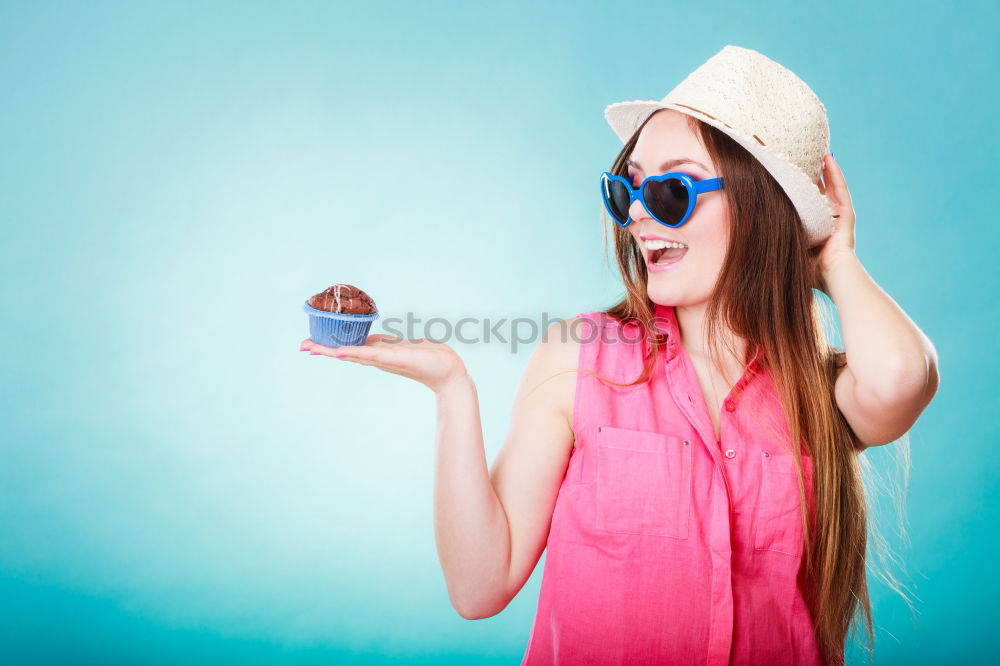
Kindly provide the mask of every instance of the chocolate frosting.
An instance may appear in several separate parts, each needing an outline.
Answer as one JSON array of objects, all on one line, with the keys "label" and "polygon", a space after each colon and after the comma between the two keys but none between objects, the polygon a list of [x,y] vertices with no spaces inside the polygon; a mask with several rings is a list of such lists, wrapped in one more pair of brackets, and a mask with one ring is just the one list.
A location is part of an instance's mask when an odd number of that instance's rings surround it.
[{"label": "chocolate frosting", "polygon": [[337,313],[350,314],[370,314],[377,311],[375,304],[371,297],[357,287],[349,284],[336,284],[309,298],[309,305],[314,309]]}]

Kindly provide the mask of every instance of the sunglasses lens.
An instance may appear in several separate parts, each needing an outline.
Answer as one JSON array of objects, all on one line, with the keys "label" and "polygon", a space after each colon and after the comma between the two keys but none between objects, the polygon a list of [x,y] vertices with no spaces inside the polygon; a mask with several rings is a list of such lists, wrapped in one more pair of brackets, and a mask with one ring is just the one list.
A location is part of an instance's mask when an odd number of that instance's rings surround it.
[{"label": "sunglasses lens", "polygon": [[619,223],[623,223],[628,219],[629,215],[628,211],[630,202],[629,194],[626,187],[621,181],[606,179],[604,181],[605,193],[607,200],[607,205],[609,212]]},{"label": "sunglasses lens", "polygon": [[662,181],[651,181],[646,183],[643,193],[646,205],[651,213],[662,221],[672,225],[677,224],[684,217],[689,205],[689,197],[688,190],[681,181],[675,178],[670,178]]}]

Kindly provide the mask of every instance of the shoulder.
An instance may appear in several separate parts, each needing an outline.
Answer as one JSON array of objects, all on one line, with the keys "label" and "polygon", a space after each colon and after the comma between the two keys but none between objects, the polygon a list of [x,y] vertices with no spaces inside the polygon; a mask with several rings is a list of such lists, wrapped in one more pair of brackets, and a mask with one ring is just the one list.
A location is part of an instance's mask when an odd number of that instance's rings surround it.
[{"label": "shoulder", "polygon": [[589,348],[602,346],[598,343],[629,338],[621,333],[632,326],[639,328],[636,322],[624,322],[603,311],[594,311],[580,314],[552,325],[543,334],[543,344],[539,346],[543,355],[559,357],[564,364],[570,364],[577,369],[581,361],[600,352]]},{"label": "shoulder", "polygon": [[605,311],[595,311],[581,314],[568,321],[579,339],[586,340],[593,337],[596,331],[621,331],[641,328],[637,321],[625,321]]},{"label": "shoulder", "polygon": [[575,398],[577,372],[580,362],[581,340],[576,330],[579,325],[579,317],[558,321],[542,331],[541,339],[533,351],[524,369],[520,391],[526,396],[531,394],[533,402],[540,408],[556,410],[565,420],[567,427],[572,428],[573,405]]},{"label": "shoulder", "polygon": [[581,339],[581,332],[586,330],[585,315],[577,315],[576,317],[557,321],[542,332],[541,339],[534,352],[533,357],[537,364],[549,369],[574,369],[578,368]]}]

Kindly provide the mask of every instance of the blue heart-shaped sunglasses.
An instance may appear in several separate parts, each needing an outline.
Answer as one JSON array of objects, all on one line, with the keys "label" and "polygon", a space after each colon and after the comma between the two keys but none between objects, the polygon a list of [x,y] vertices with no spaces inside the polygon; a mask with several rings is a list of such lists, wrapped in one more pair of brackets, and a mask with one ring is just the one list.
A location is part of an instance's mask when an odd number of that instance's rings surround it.
[{"label": "blue heart-shaped sunglasses", "polygon": [[673,228],[681,227],[689,218],[694,210],[698,194],[724,189],[723,177],[696,181],[686,174],[673,172],[662,175],[647,177],[636,190],[627,179],[604,171],[600,180],[602,196],[606,208],[617,224],[626,228],[632,221],[629,212],[632,202],[638,199],[653,218],[661,224]]}]

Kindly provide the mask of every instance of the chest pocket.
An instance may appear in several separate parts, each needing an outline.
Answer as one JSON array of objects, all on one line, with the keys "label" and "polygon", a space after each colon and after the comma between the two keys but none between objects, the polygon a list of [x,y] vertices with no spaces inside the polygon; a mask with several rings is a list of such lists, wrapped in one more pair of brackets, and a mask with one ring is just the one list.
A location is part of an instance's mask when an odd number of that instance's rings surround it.
[{"label": "chest pocket", "polygon": [[[755,550],[775,551],[797,557],[803,553],[803,535],[800,502],[795,464],[792,454],[784,453],[779,454],[771,453],[761,458],[761,481],[756,512],[753,543]],[[812,461],[810,456],[802,456],[803,475],[808,499],[812,486]]]},{"label": "chest pocket", "polygon": [[605,426],[600,426],[596,435],[595,528],[600,531],[683,538],[688,537],[692,490],[692,447],[689,442],[673,435]]}]

